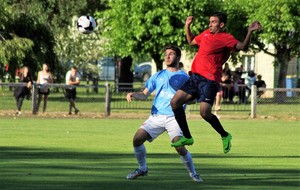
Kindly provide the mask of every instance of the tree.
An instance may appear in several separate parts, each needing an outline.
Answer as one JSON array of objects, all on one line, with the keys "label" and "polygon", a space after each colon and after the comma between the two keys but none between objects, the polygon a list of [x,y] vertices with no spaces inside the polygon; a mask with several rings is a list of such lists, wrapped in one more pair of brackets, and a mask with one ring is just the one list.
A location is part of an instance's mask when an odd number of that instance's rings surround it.
[{"label": "tree", "polygon": [[[284,88],[286,79],[287,70],[289,62],[292,58],[300,55],[300,33],[299,29],[300,25],[300,16],[299,12],[300,8],[300,0],[280,0],[276,1],[268,0],[263,1],[259,0],[225,0],[225,6],[228,12],[236,16],[240,15],[239,19],[234,16],[234,22],[242,20],[245,20],[245,26],[248,25],[255,20],[259,20],[263,27],[263,29],[258,33],[254,34],[255,36],[252,41],[252,49],[258,51],[263,51],[275,58],[275,66],[279,66],[278,88]],[[269,44],[273,44],[275,48],[275,53],[268,51],[267,47]],[[235,31],[232,30],[231,32],[236,33]]]},{"label": "tree", "polygon": [[83,34],[78,32],[76,22],[78,18],[74,17],[74,24],[68,27],[67,35],[60,34],[56,36],[56,51],[61,63],[65,67],[65,71],[70,65],[68,64],[76,65],[80,70],[84,70],[86,74],[90,75],[92,74],[96,76],[99,73],[97,65],[95,64],[99,57],[103,57],[103,51],[101,47],[101,43],[103,43],[97,30],[90,34]]},{"label": "tree", "polygon": [[107,49],[111,52],[124,57],[129,56],[137,57],[137,55],[150,54],[156,63],[158,69],[161,70],[163,61],[162,52],[162,48],[168,44],[174,44],[184,48],[186,43],[184,32],[183,32],[186,16],[194,14],[196,18],[201,20],[201,29],[207,26],[207,15],[214,10],[218,10],[218,5],[222,2],[221,0],[212,2],[208,0],[204,1],[174,0],[170,1],[158,0],[133,0],[129,1],[117,0],[110,0],[109,5],[110,9],[108,9],[104,12],[98,12],[98,17],[103,19],[102,33],[109,41]]},{"label": "tree", "polygon": [[[104,0],[101,1],[97,0],[73,0],[71,1],[59,0],[55,2],[57,3],[47,4],[47,9],[44,10],[50,13],[46,15],[53,15],[46,19],[50,22],[55,33],[55,39],[56,43],[55,50],[57,56],[60,61],[60,65],[63,71],[65,71],[69,68],[70,64],[76,65],[80,70],[84,70],[88,74],[98,74],[98,68],[96,64],[95,64],[99,57],[103,57],[101,44],[104,43],[99,34],[99,30],[96,29],[94,33],[86,35],[82,34],[77,31],[77,19],[82,15],[89,15],[93,16],[95,11],[96,10],[100,11],[101,10],[106,9],[106,1]],[[46,3],[47,2],[41,1],[42,2]]]},{"label": "tree", "polygon": [[[20,65],[26,56],[26,54],[30,52],[33,45],[32,41],[26,38],[21,37],[16,34],[12,31],[10,29],[10,25],[13,19],[12,14],[12,10],[10,6],[5,2],[0,3],[0,58],[0,68],[5,68],[4,65],[6,65],[8,69],[7,71],[10,76],[14,77],[15,73],[16,65]],[[1,79],[5,73],[3,70],[1,69],[0,73]]]},{"label": "tree", "polygon": [[[299,15],[300,5],[300,0],[280,0],[276,1],[270,0],[229,0],[211,1],[207,0],[199,1],[177,0],[168,1],[158,0],[134,0],[128,1],[116,0],[112,0],[108,2],[110,8],[103,14],[98,12],[98,16],[102,18],[104,22],[102,30],[103,34],[109,41],[109,50],[123,56],[149,53],[156,63],[158,69],[162,69],[162,63],[161,50],[167,44],[175,44],[188,51],[196,51],[192,47],[187,47],[184,32],[184,24],[186,16],[190,15],[194,15],[195,20],[192,29],[195,35],[207,28],[209,14],[214,11],[224,11],[229,15],[227,26],[228,31],[234,35],[239,40],[244,40],[249,24],[255,20],[259,20],[263,26],[262,30],[253,34],[252,38],[251,49],[255,51],[262,51],[275,57],[275,66],[279,67],[278,87],[285,87],[285,80],[289,61],[295,56],[299,56],[300,30],[300,19]],[[276,53],[269,52],[267,48],[268,44],[273,44],[276,50]]]},{"label": "tree", "polygon": [[[4,64],[9,61],[10,68],[17,68],[24,64],[29,65],[34,75],[41,66],[41,63],[46,62],[48,63],[58,82],[63,80],[68,64],[71,60],[75,60],[78,65],[87,69],[92,68],[88,63],[91,59],[95,61],[98,56],[99,50],[99,45],[93,44],[98,41],[98,35],[80,36],[76,28],[76,18],[74,21],[74,16],[78,15],[87,14],[91,15],[94,13],[89,11],[101,10],[105,8],[105,0],[100,1],[96,0],[51,0],[47,1],[41,0],[6,0],[0,6],[0,32],[5,29],[11,39],[10,43],[1,41],[3,49],[0,50],[0,62]],[[78,33],[78,37],[73,35]],[[9,12],[5,10],[14,10]],[[18,36],[23,37],[18,39]],[[16,50],[15,52],[10,50]],[[12,58],[10,60],[10,54]]]}]

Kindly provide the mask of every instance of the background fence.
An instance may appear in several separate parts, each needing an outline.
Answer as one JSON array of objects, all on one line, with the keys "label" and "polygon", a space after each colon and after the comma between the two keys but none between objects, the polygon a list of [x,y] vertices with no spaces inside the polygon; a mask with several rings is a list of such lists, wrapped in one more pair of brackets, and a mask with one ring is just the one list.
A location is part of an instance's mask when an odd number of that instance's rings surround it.
[{"label": "background fence", "polygon": [[[127,91],[140,91],[144,88],[142,83],[138,83],[130,84],[127,88],[126,84],[114,84],[104,83],[99,85],[84,85],[76,86],[77,92],[76,106],[80,111],[80,115],[71,117],[103,117],[111,115],[123,115],[123,117],[139,117],[140,114],[149,114],[154,96],[152,95],[145,101],[141,101],[135,100],[129,103],[126,100]],[[277,118],[300,119],[300,89],[295,88],[287,89],[277,89],[269,88],[259,89],[264,94],[260,96],[256,96],[257,89],[253,85],[252,95],[242,101],[240,100],[245,94],[235,94],[232,98],[232,102],[225,99],[222,100],[221,109],[218,114],[222,117],[239,118],[257,117],[266,118],[274,117]],[[22,108],[22,115],[27,116],[68,117],[69,107],[69,103],[64,94],[64,88],[67,86],[63,84],[50,84],[51,91],[48,100],[47,109],[45,113],[39,113],[35,114],[37,102],[37,90],[38,86],[35,83],[32,91],[32,95],[29,100],[24,100]],[[0,83],[0,116],[14,116],[16,111],[16,102],[13,93],[14,87],[21,85],[26,85],[21,83]],[[194,115],[199,117],[199,104],[187,105],[187,114],[190,118]],[[42,110],[43,102],[41,102],[40,110]],[[240,92],[245,93],[245,91]]]}]

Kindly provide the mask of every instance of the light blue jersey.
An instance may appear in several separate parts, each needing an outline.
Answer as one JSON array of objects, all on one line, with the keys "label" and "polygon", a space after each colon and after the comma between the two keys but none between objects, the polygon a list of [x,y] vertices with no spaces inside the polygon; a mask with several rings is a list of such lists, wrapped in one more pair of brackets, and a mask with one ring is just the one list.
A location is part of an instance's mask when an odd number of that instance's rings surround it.
[{"label": "light blue jersey", "polygon": [[171,116],[175,115],[174,114],[171,107],[170,102],[173,97],[178,89],[187,81],[189,77],[184,71],[180,70],[176,72],[171,72],[165,69],[156,73],[149,78],[145,85],[145,86],[150,92],[151,93],[155,90],[156,90],[154,99],[151,111],[151,114],[166,115]]}]

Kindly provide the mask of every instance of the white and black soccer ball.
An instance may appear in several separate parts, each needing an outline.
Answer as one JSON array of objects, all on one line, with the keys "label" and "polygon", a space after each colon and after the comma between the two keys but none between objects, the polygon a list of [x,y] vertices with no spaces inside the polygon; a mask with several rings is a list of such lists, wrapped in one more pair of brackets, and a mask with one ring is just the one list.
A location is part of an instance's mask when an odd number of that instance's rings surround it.
[{"label": "white and black soccer ball", "polygon": [[79,18],[77,22],[77,27],[79,32],[84,34],[88,34],[93,32],[94,31],[96,27],[96,23],[95,19],[91,16],[83,16],[79,17]]}]

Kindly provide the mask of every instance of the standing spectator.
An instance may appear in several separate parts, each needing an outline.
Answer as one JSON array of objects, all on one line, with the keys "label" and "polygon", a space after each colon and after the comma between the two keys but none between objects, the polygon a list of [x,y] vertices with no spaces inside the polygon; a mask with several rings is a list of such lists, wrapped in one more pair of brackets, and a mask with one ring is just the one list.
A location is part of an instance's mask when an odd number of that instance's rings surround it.
[{"label": "standing spectator", "polygon": [[76,93],[76,88],[75,86],[80,84],[80,75],[77,70],[77,68],[78,67],[74,66],[67,72],[66,77],[66,85],[73,85],[71,86],[66,87],[66,96],[70,103],[69,106],[69,115],[72,115],[72,108],[74,108],[75,114],[76,116],[79,112],[79,108],[78,110],[75,105]]},{"label": "standing spectator", "polygon": [[[179,62],[181,55],[181,50],[177,47],[172,45],[165,47],[165,52],[164,59],[167,66],[166,69],[160,71],[150,77],[145,84],[145,89],[141,92],[131,92],[127,94],[127,101],[131,102],[133,98],[141,100],[145,100],[154,91],[156,91],[156,95],[153,104],[149,118],[142,124],[135,134],[133,140],[134,153],[138,162],[139,168],[128,174],[127,179],[135,179],[141,176],[146,176],[148,173],[148,168],[146,162],[146,149],[144,143],[146,141],[152,142],[154,140],[160,135],[166,131],[168,134],[172,142],[178,141],[182,135],[182,132],[176,121],[170,105],[170,101],[176,91],[188,78],[187,74],[179,68]],[[174,147],[180,156],[183,163],[186,167],[192,180],[200,183],[202,180],[196,172],[191,155],[184,146]]]},{"label": "standing spectator", "polygon": [[262,75],[257,75],[257,81],[253,82],[255,83],[253,84],[257,86],[257,97],[261,97],[262,93],[263,95],[265,91],[260,89],[261,88],[266,88],[266,84],[264,80],[262,80]]},{"label": "standing spectator", "polygon": [[190,79],[177,91],[171,101],[171,105],[177,121],[185,136],[175,143],[172,143],[172,146],[192,145],[194,141],[190,133],[187,122],[185,113],[182,105],[192,100],[197,99],[197,102],[200,102],[200,115],[205,120],[219,133],[222,139],[224,153],[228,153],[231,148],[231,142],[232,136],[224,129],[216,115],[211,113],[212,108],[216,95],[219,90],[219,83],[221,82],[222,70],[223,64],[228,60],[231,51],[246,50],[249,45],[252,32],[261,28],[260,22],[253,22],[248,28],[247,34],[243,42],[239,41],[225,31],[225,27],[227,20],[227,15],[220,12],[216,12],[209,16],[209,29],[196,36],[192,34],[190,27],[193,21],[193,15],[186,18],[185,28],[187,40],[190,45],[198,45],[199,47],[198,52],[192,63]]},{"label": "standing spectator", "polygon": [[16,101],[17,109],[16,114],[17,116],[21,115],[21,110],[24,98],[25,98],[29,99],[31,95],[31,90],[33,81],[32,76],[27,66],[24,66],[22,69],[22,71],[19,76],[19,82],[22,83],[26,83],[26,86],[19,86],[15,87],[14,94]]},{"label": "standing spectator", "polygon": [[50,92],[49,85],[47,84],[52,83],[53,83],[53,77],[49,69],[48,64],[44,63],[43,66],[42,70],[38,72],[38,75],[37,84],[39,84],[38,93],[38,98],[37,113],[39,110],[40,105],[42,98],[44,96],[43,113],[46,111],[48,96]]}]

